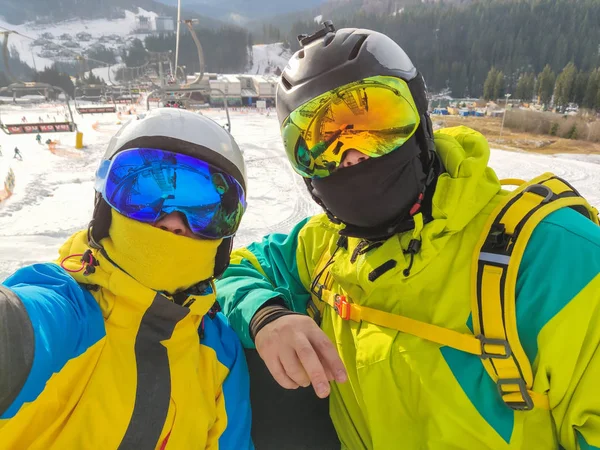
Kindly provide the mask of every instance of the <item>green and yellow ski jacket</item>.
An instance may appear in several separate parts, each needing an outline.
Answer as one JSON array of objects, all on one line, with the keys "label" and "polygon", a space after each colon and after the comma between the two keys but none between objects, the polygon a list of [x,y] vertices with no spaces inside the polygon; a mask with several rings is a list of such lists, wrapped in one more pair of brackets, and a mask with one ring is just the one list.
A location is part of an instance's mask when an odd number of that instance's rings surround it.
[{"label": "green and yellow ski jacket", "polygon": [[[568,207],[548,215],[536,228],[527,245],[517,279],[516,310],[519,337],[534,370],[533,391],[548,394],[550,410],[516,411],[507,407],[477,356],[370,323],[343,320],[334,309],[316,300],[321,317],[321,327],[337,347],[350,377],[346,384],[333,384],[329,410],[343,447],[349,449],[589,449],[600,448],[600,228]],[[433,200],[433,220],[425,225],[420,234],[422,245],[407,274],[411,255],[403,254],[414,235],[411,231],[391,237],[378,247],[365,248],[360,239],[350,238],[345,247],[337,248],[340,228],[322,214],[302,221],[288,235],[274,234],[233,253],[232,264],[217,284],[220,303],[246,348],[253,347],[248,325],[255,312],[269,299],[282,298],[293,311],[306,313],[314,300],[309,289],[324,259],[335,253],[327,270],[332,291],[348,296],[355,303],[460,332],[472,334],[471,301],[472,256],[487,218],[506,195],[492,169],[488,167],[489,146],[481,134],[463,127],[436,131],[436,146],[447,171],[440,176]]]}]

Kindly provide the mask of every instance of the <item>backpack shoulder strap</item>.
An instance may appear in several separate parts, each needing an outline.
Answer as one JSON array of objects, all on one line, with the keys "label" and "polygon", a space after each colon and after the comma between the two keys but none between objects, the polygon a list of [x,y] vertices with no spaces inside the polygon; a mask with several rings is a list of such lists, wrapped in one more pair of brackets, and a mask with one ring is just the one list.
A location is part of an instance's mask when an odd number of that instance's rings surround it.
[{"label": "backpack shoulder strap", "polygon": [[532,391],[533,377],[531,365],[519,340],[516,317],[516,285],[519,268],[526,246],[536,226],[549,214],[564,207],[570,207],[598,224],[598,211],[591,207],[569,183],[550,173],[546,173],[525,184],[516,179],[509,182],[521,184],[496,209],[489,218],[473,256],[472,273],[472,309],[474,333],[482,342],[483,353],[481,357],[487,372],[496,383],[503,400],[510,408],[517,410],[529,410],[536,406],[548,408],[548,400],[546,395]]}]

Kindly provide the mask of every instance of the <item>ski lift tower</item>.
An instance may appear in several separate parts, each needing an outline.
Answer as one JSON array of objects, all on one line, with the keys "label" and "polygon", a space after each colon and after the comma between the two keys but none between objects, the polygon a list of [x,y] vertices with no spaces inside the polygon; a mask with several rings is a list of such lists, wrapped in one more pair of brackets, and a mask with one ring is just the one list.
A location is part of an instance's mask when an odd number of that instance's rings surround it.
[{"label": "ski lift tower", "polygon": [[[227,119],[226,129],[231,132],[231,122],[228,107],[226,94],[222,90],[211,88],[208,82],[201,84],[205,69],[205,61],[202,46],[198,37],[194,29],[194,25],[199,21],[195,20],[183,20],[181,22],[186,24],[197,48],[199,63],[199,72],[196,78],[190,83],[185,82],[181,85],[169,86],[165,86],[162,70],[162,65],[159,63],[159,74],[161,83],[160,88],[155,90],[148,95],[146,103],[147,110],[150,110],[150,99],[158,97],[164,103],[166,98],[178,94],[184,96],[187,94],[191,96],[194,93],[199,93],[205,95],[209,95],[216,92],[222,96]],[[175,72],[171,72],[175,74],[175,80],[177,80],[177,75],[181,67],[177,66]]]}]

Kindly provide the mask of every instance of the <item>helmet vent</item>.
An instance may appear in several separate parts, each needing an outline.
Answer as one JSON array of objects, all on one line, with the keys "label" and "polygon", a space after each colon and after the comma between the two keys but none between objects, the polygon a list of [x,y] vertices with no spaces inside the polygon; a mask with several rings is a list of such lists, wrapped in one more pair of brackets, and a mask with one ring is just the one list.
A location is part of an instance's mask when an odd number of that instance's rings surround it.
[{"label": "helmet vent", "polygon": [[349,55],[347,60],[353,60],[357,57],[360,50],[362,46],[366,39],[367,39],[368,35],[362,35],[356,43]]},{"label": "helmet vent", "polygon": [[329,33],[325,36],[324,41],[324,47],[326,47],[333,41],[335,37],[335,33]]},{"label": "helmet vent", "polygon": [[281,82],[285,88],[286,90],[290,90],[292,88],[292,84],[288,81],[284,75],[282,75],[281,78]]},{"label": "helmet vent", "polygon": [[303,59],[305,55],[304,51],[302,48],[298,53],[298,57],[299,59]]}]

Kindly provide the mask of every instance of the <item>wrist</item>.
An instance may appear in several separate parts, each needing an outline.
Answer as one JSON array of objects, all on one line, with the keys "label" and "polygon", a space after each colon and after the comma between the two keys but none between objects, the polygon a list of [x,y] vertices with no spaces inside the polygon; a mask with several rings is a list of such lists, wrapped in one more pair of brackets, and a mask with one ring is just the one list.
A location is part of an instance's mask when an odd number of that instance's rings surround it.
[{"label": "wrist", "polygon": [[298,313],[290,310],[283,305],[283,300],[279,298],[273,300],[276,301],[269,301],[258,310],[254,315],[250,323],[250,335],[253,341],[258,333],[260,331],[267,325],[280,318],[289,315],[298,315]]}]

